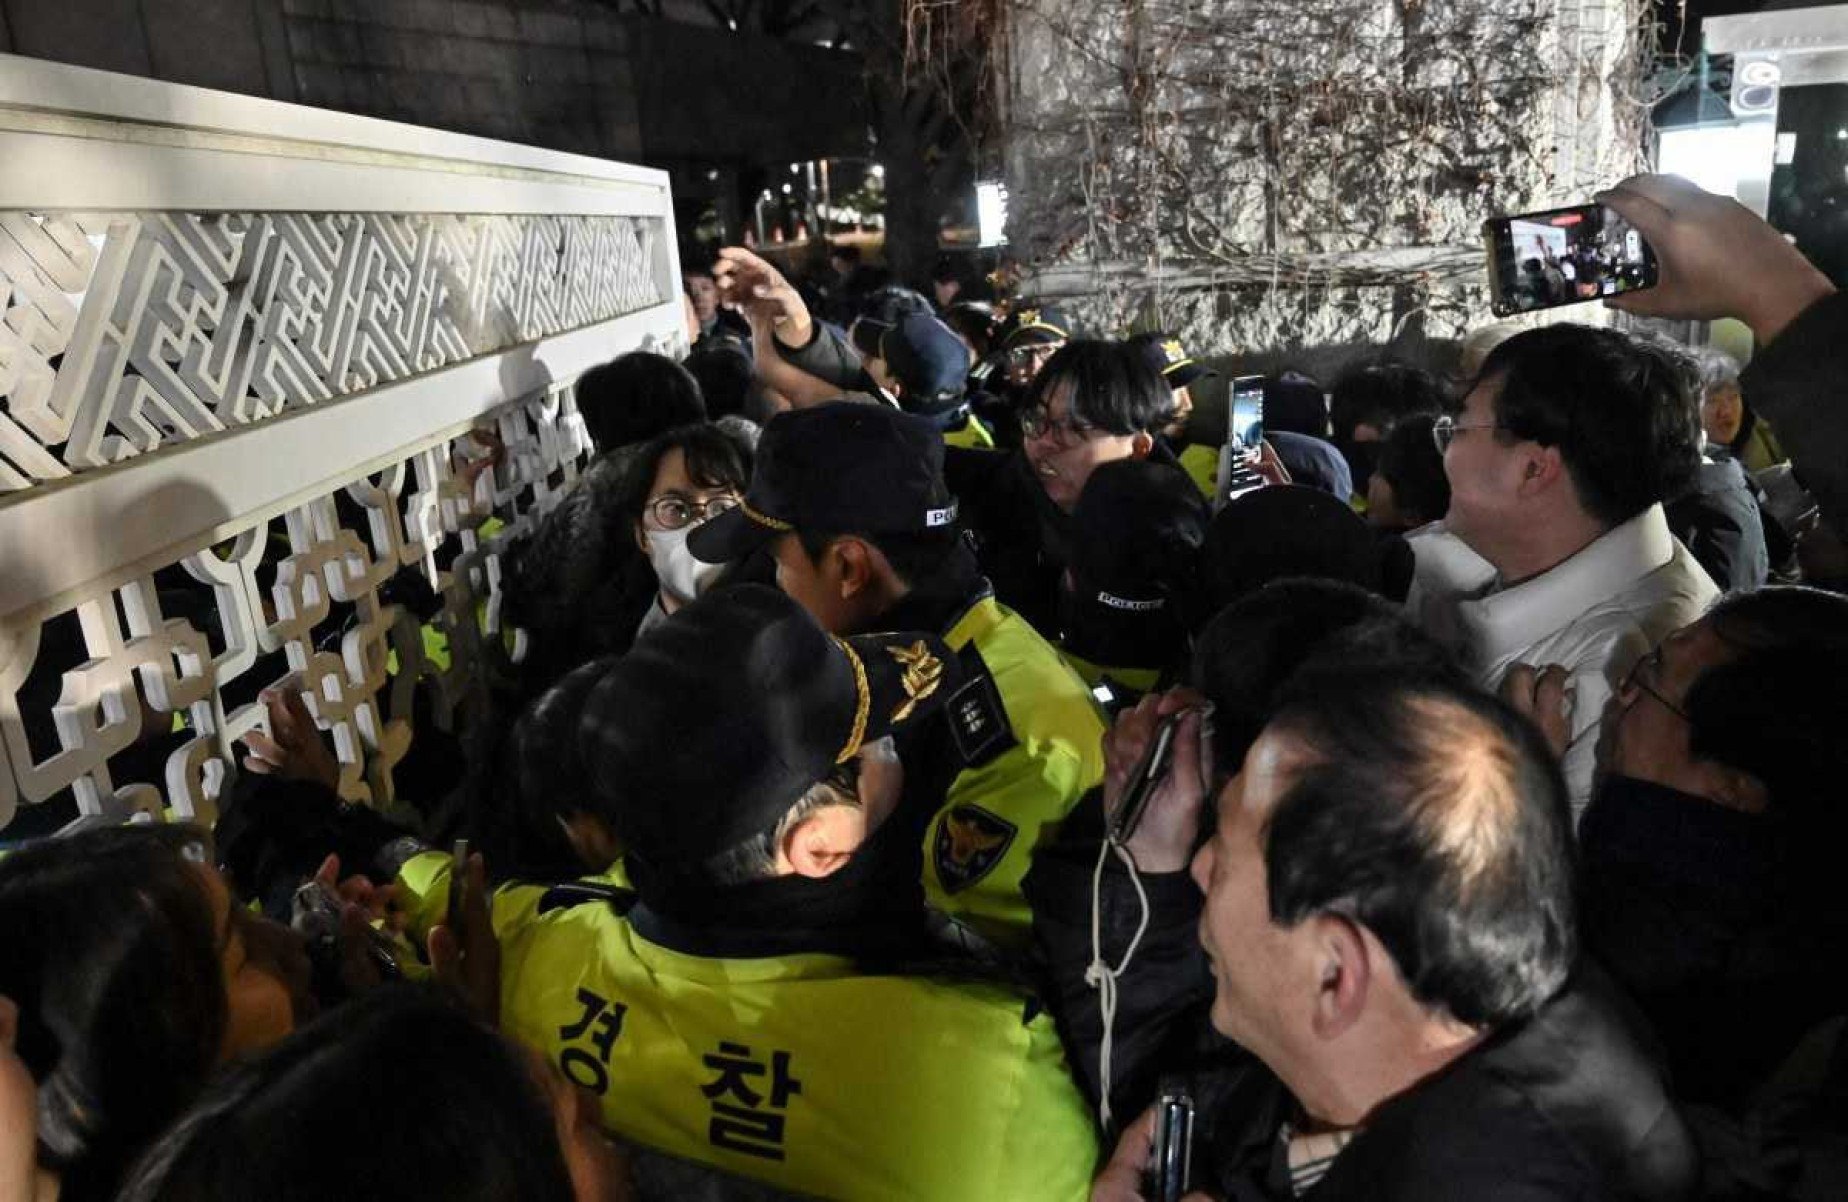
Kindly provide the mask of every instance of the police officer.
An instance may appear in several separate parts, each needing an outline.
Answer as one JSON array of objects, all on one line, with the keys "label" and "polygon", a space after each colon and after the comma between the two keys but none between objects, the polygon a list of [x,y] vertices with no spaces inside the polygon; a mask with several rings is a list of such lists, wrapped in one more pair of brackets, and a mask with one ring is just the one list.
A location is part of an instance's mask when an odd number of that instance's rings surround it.
[{"label": "police officer", "polygon": [[[895,882],[889,868],[910,834],[894,824],[903,771],[887,737],[930,716],[959,689],[959,668],[940,640],[925,634],[831,637],[793,600],[770,588],[745,586],[692,602],[620,658],[574,672],[519,727],[517,755],[547,778],[575,770],[594,793],[599,822],[623,849],[634,891],[599,883],[505,887],[494,898],[493,924],[501,939],[501,1026],[600,1099],[605,1125],[639,1146],[806,1196],[852,1199],[1085,1198],[1097,1150],[1090,1115],[1065,1063],[1055,1023],[1016,993],[937,972],[926,978],[899,971],[925,954],[916,878]],[[429,852],[406,863],[401,879],[420,898],[447,894],[448,856]]]},{"label": "police officer", "polygon": [[995,442],[991,429],[972,413],[967,391],[969,352],[964,342],[941,319],[917,313],[903,318],[880,338],[880,356],[898,402],[905,411],[923,416],[941,431],[945,445],[968,449],[994,449]]},{"label": "police officer", "polygon": [[1191,392],[1192,386],[1220,374],[1191,356],[1178,338],[1157,332],[1132,336],[1127,341],[1140,350],[1151,365],[1159,371],[1174,393],[1175,411],[1173,420],[1162,432],[1179,464],[1209,501],[1214,499],[1221,445],[1194,441],[1189,430],[1189,422],[1194,412],[1196,400]]},{"label": "police officer", "polygon": [[1060,308],[1038,300],[1028,299],[1015,302],[998,329],[997,348],[988,362],[988,371],[980,364],[975,370],[975,412],[994,429],[999,448],[1010,451],[1022,445],[1020,414],[1035,378],[1057,351],[1077,335],[1074,321]]},{"label": "police officer", "polygon": [[944,718],[902,746],[908,768],[927,774],[912,812],[921,815],[924,885],[931,902],[1004,950],[1025,946],[1031,924],[1019,887],[1034,848],[1101,777],[1103,722],[1086,686],[1026,622],[996,600],[954,527],[956,506],[942,479],[943,440],[925,419],[873,406],[841,402],[780,416],[766,426],[752,485],[739,509],[706,522],[688,541],[695,555],[711,562],[730,561],[764,544],[774,545],[780,586],[836,634],[898,628],[939,631],[968,676],[949,699]]}]

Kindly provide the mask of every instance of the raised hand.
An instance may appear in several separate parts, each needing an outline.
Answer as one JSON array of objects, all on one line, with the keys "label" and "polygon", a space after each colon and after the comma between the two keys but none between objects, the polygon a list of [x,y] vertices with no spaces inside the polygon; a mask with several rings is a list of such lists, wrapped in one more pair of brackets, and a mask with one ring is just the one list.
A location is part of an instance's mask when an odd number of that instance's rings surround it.
[{"label": "raised hand", "polygon": [[769,321],[778,341],[793,348],[805,347],[813,336],[812,318],[800,294],[774,265],[744,248],[729,247],[719,250],[713,273],[722,299],[744,311],[748,319],[761,316]]},{"label": "raised hand", "polygon": [[1629,221],[1654,248],[1659,264],[1659,286],[1608,300],[1609,307],[1641,315],[1680,319],[1737,318],[1751,327],[1760,344],[1768,343],[1811,304],[1834,291],[1833,285],[1784,236],[1732,198],[1709,193],[1679,176],[1638,174],[1595,198]]},{"label": "raised hand", "polygon": [[482,1020],[498,1026],[500,999],[500,949],[493,927],[483,859],[478,853],[452,867],[451,889],[460,891],[454,925],[447,923],[434,927],[428,935],[428,950],[437,979],[458,991]]}]

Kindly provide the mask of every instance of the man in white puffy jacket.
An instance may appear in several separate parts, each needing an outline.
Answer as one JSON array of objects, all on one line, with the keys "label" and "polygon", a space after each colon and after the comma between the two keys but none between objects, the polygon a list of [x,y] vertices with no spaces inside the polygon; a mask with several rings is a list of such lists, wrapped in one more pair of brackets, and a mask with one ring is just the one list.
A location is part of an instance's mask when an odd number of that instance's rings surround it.
[{"label": "man in white puffy jacket", "polygon": [[1634,663],[1667,633],[1698,618],[1718,593],[1710,578],[1669,529],[1661,503],[1685,486],[1698,461],[1690,366],[1672,353],[1609,329],[1563,325],[1526,331],[1495,348],[1459,412],[1438,420],[1435,432],[1453,493],[1447,518],[1411,539],[1419,565],[1407,608],[1421,625],[1462,652],[1483,686],[1499,690],[1515,666],[1562,665],[1570,706],[1570,742],[1564,765],[1576,817],[1590,799],[1601,711]]}]

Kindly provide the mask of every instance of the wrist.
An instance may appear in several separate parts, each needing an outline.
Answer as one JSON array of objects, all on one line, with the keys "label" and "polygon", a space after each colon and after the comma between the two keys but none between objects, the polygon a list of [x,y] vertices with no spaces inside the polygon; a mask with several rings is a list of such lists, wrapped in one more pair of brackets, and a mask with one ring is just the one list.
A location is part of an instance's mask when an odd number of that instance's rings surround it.
[{"label": "wrist", "polygon": [[1132,835],[1127,844],[1127,849],[1135,860],[1138,870],[1145,874],[1172,874],[1185,872],[1191,864],[1196,829],[1191,827],[1185,830],[1162,831],[1145,828]]},{"label": "wrist", "polygon": [[792,315],[782,322],[774,326],[774,337],[779,344],[794,352],[805,349],[814,341],[815,329],[812,319],[805,313],[798,316]]},{"label": "wrist", "polygon": [[1802,272],[1792,272],[1790,279],[1779,281],[1779,286],[1768,291],[1753,308],[1753,312],[1740,315],[1753,333],[1759,347],[1768,346],[1791,324],[1814,304],[1834,293],[1836,289],[1826,276],[1805,261]]}]

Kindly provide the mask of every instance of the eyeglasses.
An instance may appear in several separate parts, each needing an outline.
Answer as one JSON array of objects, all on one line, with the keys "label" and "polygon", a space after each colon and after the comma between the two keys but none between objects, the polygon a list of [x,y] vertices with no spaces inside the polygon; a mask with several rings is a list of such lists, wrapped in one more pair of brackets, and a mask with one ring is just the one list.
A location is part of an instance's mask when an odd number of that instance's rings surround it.
[{"label": "eyeglasses", "polygon": [[1622,691],[1626,692],[1633,688],[1649,696],[1673,714],[1685,721],[1690,720],[1688,714],[1677,704],[1666,697],[1659,689],[1660,673],[1663,661],[1663,648],[1659,644],[1655,649],[1635,662],[1623,680]]},{"label": "eyeglasses", "polygon": [[1503,428],[1495,423],[1461,423],[1452,415],[1441,415],[1434,420],[1432,430],[1433,442],[1440,455],[1445,454],[1458,433],[1470,430],[1495,430]]},{"label": "eyeglasses", "polygon": [[1023,435],[1031,439],[1047,438],[1062,448],[1069,448],[1100,434],[1101,428],[1091,423],[1068,418],[1060,420],[1051,419],[1044,407],[1035,407],[1021,411],[1020,420]]},{"label": "eyeglasses", "polygon": [[1058,343],[1040,342],[1021,345],[1007,350],[1004,354],[1005,359],[1011,364],[1019,365],[1050,357],[1058,348]]},{"label": "eyeglasses", "polygon": [[674,531],[704,522],[738,506],[739,498],[731,494],[723,494],[709,498],[702,503],[676,494],[667,494],[647,504],[645,513],[657,528],[666,531]]}]

